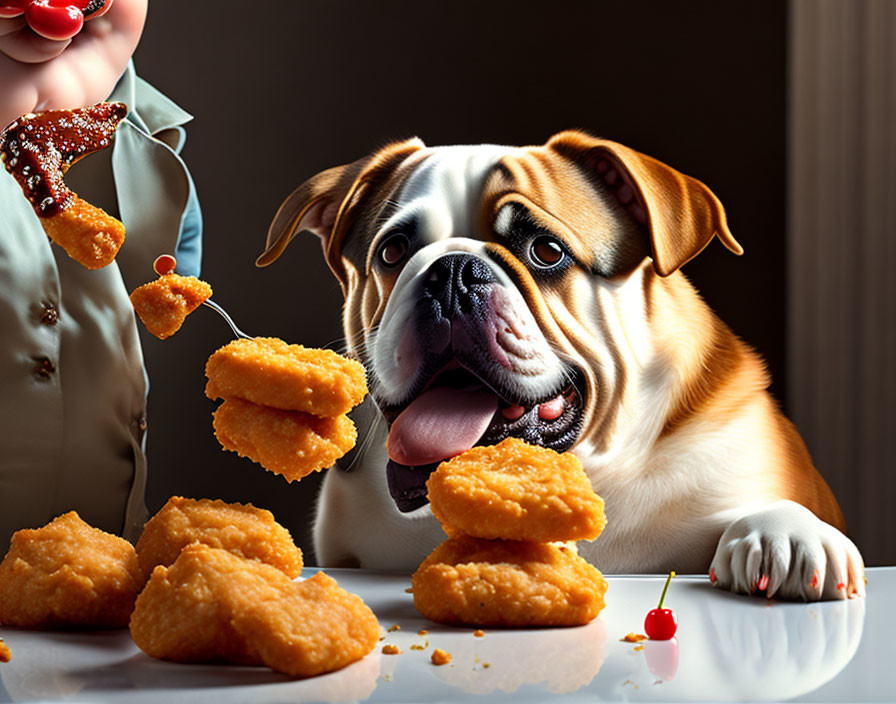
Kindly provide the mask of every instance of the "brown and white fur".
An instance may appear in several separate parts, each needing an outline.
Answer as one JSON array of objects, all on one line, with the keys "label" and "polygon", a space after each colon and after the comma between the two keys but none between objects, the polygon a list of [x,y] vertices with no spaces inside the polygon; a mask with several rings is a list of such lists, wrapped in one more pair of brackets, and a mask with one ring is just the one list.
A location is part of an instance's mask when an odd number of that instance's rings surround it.
[{"label": "brown and white fur", "polygon": [[[768,377],[761,359],[717,318],[679,270],[716,236],[735,254],[742,250],[729,231],[722,205],[704,184],[620,144],[568,130],[542,146],[521,148],[486,146],[427,148],[419,139],[393,144],[355,163],[325,171],[302,185],[286,200],[272,223],[261,267],[275,261],[295,234],[308,230],[321,237],[325,256],[345,294],[344,325],[348,350],[368,367],[373,399],[363,411],[366,437],[347,464],[327,472],[313,535],[320,564],[411,570],[445,537],[426,503],[398,509],[386,473],[389,424],[424,390],[459,368],[497,395],[499,411],[479,442],[493,442],[511,434],[577,454],[606,506],[608,527],[596,541],[579,544],[580,554],[607,573],[706,572],[719,588],[808,600],[864,595],[864,568],[833,495],[813,465],[801,438],[767,393]],[[564,411],[560,419],[539,420],[540,405],[551,399]],[[466,317],[455,297],[466,295],[477,312]],[[525,418],[509,422],[507,407],[524,408]],[[434,323],[421,308],[424,298],[440,320]],[[560,439],[550,423],[561,423]]]}]

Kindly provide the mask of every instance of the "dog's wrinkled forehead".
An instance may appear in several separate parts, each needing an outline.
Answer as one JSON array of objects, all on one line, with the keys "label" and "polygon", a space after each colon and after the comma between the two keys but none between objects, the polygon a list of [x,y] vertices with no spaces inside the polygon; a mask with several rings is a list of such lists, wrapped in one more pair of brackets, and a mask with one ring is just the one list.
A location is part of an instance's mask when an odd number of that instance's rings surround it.
[{"label": "dog's wrinkled forehead", "polygon": [[419,236],[430,242],[454,236],[475,236],[480,226],[479,217],[482,193],[487,178],[502,158],[520,150],[512,148],[490,145],[443,147],[426,150],[416,167],[410,174],[397,195],[394,214],[383,224],[383,230],[413,224]]}]

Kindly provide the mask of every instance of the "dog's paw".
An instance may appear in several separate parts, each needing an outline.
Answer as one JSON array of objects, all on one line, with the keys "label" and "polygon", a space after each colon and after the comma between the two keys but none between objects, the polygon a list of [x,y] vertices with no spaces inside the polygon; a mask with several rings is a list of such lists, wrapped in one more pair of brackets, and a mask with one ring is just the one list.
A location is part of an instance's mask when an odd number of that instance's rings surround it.
[{"label": "dog's paw", "polygon": [[709,573],[713,586],[747,594],[762,592],[769,596],[808,601],[832,600],[865,595],[864,565],[860,554],[853,542],[837,529],[819,519],[808,509],[792,501],[781,501],[734,521],[721,536]]}]

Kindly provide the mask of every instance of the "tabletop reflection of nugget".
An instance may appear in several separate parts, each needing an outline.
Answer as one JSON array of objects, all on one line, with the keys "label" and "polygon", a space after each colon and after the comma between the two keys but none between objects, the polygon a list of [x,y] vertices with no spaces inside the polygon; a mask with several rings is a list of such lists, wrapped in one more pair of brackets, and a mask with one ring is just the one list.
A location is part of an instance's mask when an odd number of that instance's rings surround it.
[{"label": "tabletop reflection of nugget", "polygon": [[357,434],[354,424],[345,414],[367,394],[366,380],[363,366],[330,350],[305,348],[273,338],[236,339],[215,352],[206,364],[207,383],[206,394],[210,399],[224,399],[214,414],[215,435],[223,447],[249,458],[290,481],[298,480],[310,473],[331,466],[355,445]]},{"label": "tabletop reflection of nugget", "polygon": [[3,625],[27,628],[85,627],[121,627],[126,626],[142,581],[134,547],[125,540],[88,525],[72,510],[41,528],[16,531],[12,538],[10,549],[0,566],[0,621]]},{"label": "tabletop reflection of nugget", "polygon": [[152,657],[182,662],[226,662],[248,665],[264,665],[291,676],[308,677],[339,669],[362,658],[374,648],[379,637],[379,624],[373,613],[359,597],[344,590],[333,579],[322,573],[301,582],[294,582],[274,567],[254,560],[246,560],[223,550],[195,543],[186,547],[171,567],[157,566],[137,602],[130,624],[131,635],[138,646]]},{"label": "tabletop reflection of nugget", "polygon": [[168,566],[175,561],[184,547],[196,542],[212,547],[224,549],[243,558],[254,559],[272,565],[291,578],[298,577],[303,566],[302,552],[294,543],[289,531],[278,523],[270,511],[257,508],[251,504],[229,503],[220,500],[202,499],[196,500],[173,495],[164,506],[148,521],[136,546],[138,562],[146,580],[156,565]]}]

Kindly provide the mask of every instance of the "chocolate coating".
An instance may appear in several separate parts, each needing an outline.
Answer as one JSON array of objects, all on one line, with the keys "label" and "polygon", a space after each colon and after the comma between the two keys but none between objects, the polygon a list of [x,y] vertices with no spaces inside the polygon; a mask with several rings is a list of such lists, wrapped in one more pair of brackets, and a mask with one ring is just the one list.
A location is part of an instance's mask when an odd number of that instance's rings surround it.
[{"label": "chocolate coating", "polygon": [[73,110],[56,110],[27,115],[12,122],[0,135],[0,160],[16,179],[38,216],[51,217],[68,208],[74,200],[74,195],[62,178],[70,166],[85,156],[111,145],[115,129],[128,112],[124,103],[100,103],[90,107]]}]

